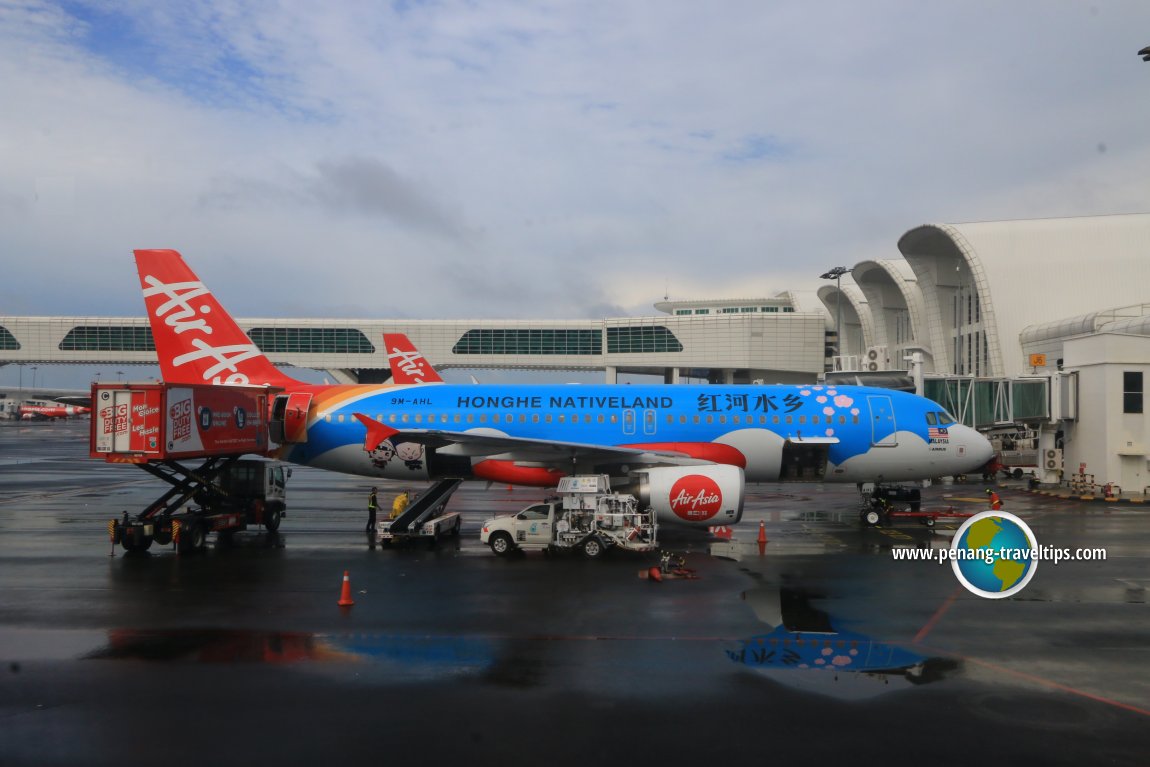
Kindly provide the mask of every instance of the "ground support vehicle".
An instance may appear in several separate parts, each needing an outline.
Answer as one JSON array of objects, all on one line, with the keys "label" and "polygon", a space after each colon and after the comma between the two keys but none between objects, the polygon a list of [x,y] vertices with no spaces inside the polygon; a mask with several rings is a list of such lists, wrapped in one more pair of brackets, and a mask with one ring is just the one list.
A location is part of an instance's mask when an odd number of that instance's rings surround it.
[{"label": "ground support vehicle", "polygon": [[888,506],[883,509],[870,509],[864,512],[862,521],[869,526],[876,526],[880,524],[889,527],[894,519],[912,519],[927,527],[934,527],[939,518],[949,518],[964,519],[973,516],[976,512],[957,511],[952,507],[933,509],[921,509],[913,511],[897,510]]},{"label": "ground support vehicle", "polygon": [[[135,516],[124,510],[122,518],[108,522],[109,538],[129,552],[147,550],[154,542],[164,545],[175,543],[182,554],[202,548],[208,534],[215,531],[223,542],[250,525],[261,525],[269,531],[276,531],[286,510],[286,481],[291,472],[281,462],[241,457],[246,454],[265,455],[270,449],[267,421],[268,388],[262,387],[115,383],[92,386],[94,410],[90,434],[90,456],[111,463],[131,463],[169,484],[171,488]],[[190,460],[202,460],[197,467],[186,465]]]},{"label": "ground support vehicle", "polygon": [[578,475],[561,478],[557,497],[532,505],[516,514],[488,519],[482,526],[481,541],[490,546],[495,555],[506,556],[515,551],[541,550],[546,552],[579,551],[589,559],[599,558],[608,550],[614,548],[643,552],[657,549],[657,524],[653,510],[640,510],[634,496],[612,493],[607,475]]},{"label": "ground support vehicle", "polygon": [[921,507],[921,488],[903,485],[886,485],[875,483],[864,483],[859,485],[861,501],[860,520],[864,523],[870,525],[878,524],[886,513],[900,507],[904,507],[911,512],[919,512]]},{"label": "ground support vehicle", "polygon": [[433,545],[445,536],[457,537],[460,531],[461,515],[455,512],[445,512],[446,503],[461,484],[461,479],[443,480],[416,496],[400,516],[380,522],[376,534],[378,543],[382,545],[418,540],[427,540]]}]

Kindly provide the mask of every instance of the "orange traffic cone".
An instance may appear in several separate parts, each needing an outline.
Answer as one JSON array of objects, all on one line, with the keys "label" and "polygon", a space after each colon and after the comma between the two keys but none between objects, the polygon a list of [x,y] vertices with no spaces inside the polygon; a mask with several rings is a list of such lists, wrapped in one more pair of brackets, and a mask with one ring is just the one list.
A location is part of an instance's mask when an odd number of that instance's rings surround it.
[{"label": "orange traffic cone", "polygon": [[760,555],[764,555],[767,541],[765,530],[765,523],[761,519],[758,533],[757,542]]},{"label": "orange traffic cone", "polygon": [[348,571],[345,571],[343,576],[342,589],[338,605],[342,607],[348,607],[355,604],[351,594],[351,589],[349,575]]}]

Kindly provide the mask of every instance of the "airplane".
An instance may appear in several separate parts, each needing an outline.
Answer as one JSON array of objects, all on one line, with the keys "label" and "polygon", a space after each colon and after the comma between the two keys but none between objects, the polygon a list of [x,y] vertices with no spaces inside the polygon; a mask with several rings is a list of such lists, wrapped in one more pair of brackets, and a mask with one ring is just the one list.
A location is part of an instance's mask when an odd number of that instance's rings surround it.
[{"label": "airplane", "polygon": [[415,346],[404,333],[384,333],[383,339],[391,372],[391,383],[398,384],[443,383],[443,379],[427,359]]},{"label": "airplane", "polygon": [[896,690],[935,682],[946,678],[960,666],[958,661],[944,657],[923,655],[917,650],[880,640],[852,628],[812,604],[812,595],[794,585],[761,586],[743,593],[743,597],[759,619],[770,626],[771,631],[740,640],[738,649],[725,651],[730,660],[765,677],[789,686],[846,700],[860,700]]},{"label": "airplane", "polygon": [[63,419],[91,413],[91,408],[73,405],[66,405],[53,402],[27,401],[17,406],[17,416],[22,420],[50,420]]},{"label": "airplane", "polygon": [[[895,482],[969,473],[986,463],[994,453],[989,441],[972,428],[958,423],[939,404],[911,393],[856,386],[812,385],[534,385],[419,383],[309,385],[283,374],[244,333],[176,250],[134,250],[140,282],[165,383],[263,385],[277,389],[269,409],[276,459],[366,477],[447,483],[470,480],[552,488],[568,474],[609,474],[618,492],[630,492],[656,510],[659,520],[697,528],[736,523],[741,519],[746,482]],[[388,345],[388,357],[409,353],[400,346]]]}]

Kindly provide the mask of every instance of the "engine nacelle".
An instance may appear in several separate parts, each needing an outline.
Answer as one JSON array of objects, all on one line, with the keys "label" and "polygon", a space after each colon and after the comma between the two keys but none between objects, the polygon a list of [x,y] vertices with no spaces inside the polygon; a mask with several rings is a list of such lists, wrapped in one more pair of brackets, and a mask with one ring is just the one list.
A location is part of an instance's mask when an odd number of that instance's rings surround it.
[{"label": "engine nacelle", "polygon": [[626,490],[638,498],[640,506],[654,508],[659,522],[684,526],[703,527],[734,524],[741,520],[745,494],[744,472],[740,467],[716,464],[711,465],[676,467],[662,467],[638,470],[631,475],[638,483]]}]

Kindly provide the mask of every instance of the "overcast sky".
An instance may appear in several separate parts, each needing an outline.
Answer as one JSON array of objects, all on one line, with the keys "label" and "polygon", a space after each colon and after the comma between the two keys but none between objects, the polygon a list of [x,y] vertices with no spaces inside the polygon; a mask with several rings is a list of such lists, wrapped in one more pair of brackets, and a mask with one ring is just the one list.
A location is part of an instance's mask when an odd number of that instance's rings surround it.
[{"label": "overcast sky", "polygon": [[759,296],[818,287],[818,274],[835,265],[896,256],[899,235],[918,224],[1150,211],[1150,68],[1135,53],[1150,42],[1150,2],[995,2],[720,1],[438,2],[56,2],[0,0],[0,314],[143,315],[131,253],[137,247],[175,247],[237,316],[424,318],[594,318],[648,314],[667,291],[672,298]]}]

